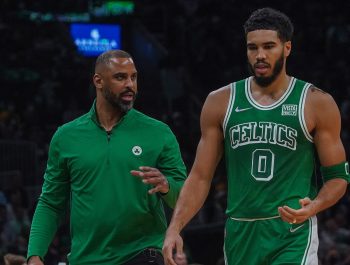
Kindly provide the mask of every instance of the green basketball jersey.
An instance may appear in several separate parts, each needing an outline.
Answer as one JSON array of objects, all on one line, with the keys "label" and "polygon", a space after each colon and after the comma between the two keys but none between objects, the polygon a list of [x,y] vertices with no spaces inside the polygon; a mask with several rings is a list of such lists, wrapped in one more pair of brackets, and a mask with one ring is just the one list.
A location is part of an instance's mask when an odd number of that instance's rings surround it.
[{"label": "green basketball jersey", "polygon": [[302,81],[292,77],[288,88],[280,99],[268,106],[261,105],[253,99],[250,87],[252,77],[231,84],[231,90],[230,99],[223,126],[225,141],[225,156],[228,178],[228,199],[227,214],[232,217],[241,218],[264,218],[278,215],[278,207],[285,205],[295,208],[300,208],[299,199],[306,197],[314,198],[315,190],[313,183],[314,159],[314,149],[313,140],[307,129],[304,117],[304,109],[306,93],[311,84]]}]

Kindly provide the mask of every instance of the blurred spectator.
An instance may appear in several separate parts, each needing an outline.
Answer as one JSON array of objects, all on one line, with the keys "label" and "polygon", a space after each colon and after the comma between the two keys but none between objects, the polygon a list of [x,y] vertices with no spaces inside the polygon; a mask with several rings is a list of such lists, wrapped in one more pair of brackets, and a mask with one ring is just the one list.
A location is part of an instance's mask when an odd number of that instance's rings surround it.
[{"label": "blurred spectator", "polygon": [[4,254],[8,251],[8,247],[12,244],[13,244],[16,238],[15,233],[12,229],[11,222],[11,212],[12,214],[11,206],[12,205],[8,204],[8,201],[6,197],[2,191],[0,191],[0,255]]},{"label": "blurred spectator", "polygon": [[23,256],[12,254],[9,253],[4,256],[4,259],[5,265],[26,265],[26,260],[24,256]]}]

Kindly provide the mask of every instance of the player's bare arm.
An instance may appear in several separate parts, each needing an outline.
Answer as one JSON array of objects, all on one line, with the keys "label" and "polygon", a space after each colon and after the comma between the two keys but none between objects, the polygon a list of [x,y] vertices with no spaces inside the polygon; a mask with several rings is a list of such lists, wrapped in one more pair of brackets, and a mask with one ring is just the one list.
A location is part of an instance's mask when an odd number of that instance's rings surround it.
[{"label": "player's bare arm", "polygon": [[[309,131],[313,136],[314,142],[320,162],[321,166],[326,167],[331,167],[343,163],[346,159],[344,147],[340,138],[341,120],[339,110],[333,98],[327,93],[319,89],[312,87],[308,92],[306,100],[305,113],[306,123]],[[325,182],[315,199],[311,200],[307,198],[300,200],[301,209],[296,210],[286,206],[278,209],[283,220],[292,223],[300,223],[335,204],[346,192],[347,185],[347,181],[341,178],[334,178]]]},{"label": "player's bare arm", "polygon": [[225,87],[209,94],[203,107],[200,120],[201,130],[202,135],[197,148],[196,157],[193,166],[180,194],[178,201],[173,214],[172,220],[167,231],[166,237],[163,248],[163,253],[166,264],[171,265],[175,265],[172,255],[175,248],[178,254],[182,254],[182,240],[179,234],[182,229],[197,212],[203,204],[208,194],[212,179],[217,165],[221,158],[223,151],[223,137],[222,124],[226,110],[229,96],[229,88]]}]

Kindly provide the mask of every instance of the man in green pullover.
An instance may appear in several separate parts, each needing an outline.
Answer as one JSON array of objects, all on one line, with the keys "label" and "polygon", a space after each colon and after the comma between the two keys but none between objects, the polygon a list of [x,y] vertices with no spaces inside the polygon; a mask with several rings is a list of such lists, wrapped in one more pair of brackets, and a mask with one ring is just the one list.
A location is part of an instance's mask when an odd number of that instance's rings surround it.
[{"label": "man in green pullover", "polygon": [[132,58],[127,52],[120,50],[110,50],[97,57],[93,79],[96,90],[96,99],[90,111],[84,115],[60,127],[55,133],[51,141],[47,165],[41,194],[34,215],[31,229],[27,256],[29,265],[44,265],[44,257],[67,208],[70,208],[71,244],[71,251],[68,257],[70,265],[103,265],[126,264],[130,265],[145,264],[163,264],[163,259],[160,253],[167,224],[163,206],[164,201],[170,208],[174,206],[186,176],[186,171],[175,136],[167,125],[143,114],[132,107],[137,93],[137,71]]}]

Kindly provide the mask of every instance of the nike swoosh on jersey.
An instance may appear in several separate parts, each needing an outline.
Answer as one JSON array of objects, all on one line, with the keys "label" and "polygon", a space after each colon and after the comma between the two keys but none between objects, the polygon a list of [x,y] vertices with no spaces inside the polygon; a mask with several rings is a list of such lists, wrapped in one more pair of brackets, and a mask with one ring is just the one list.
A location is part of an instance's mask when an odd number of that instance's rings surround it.
[{"label": "nike swoosh on jersey", "polygon": [[295,228],[290,227],[290,232],[293,233],[295,232],[304,226],[306,224],[303,224]]},{"label": "nike swoosh on jersey", "polygon": [[243,108],[241,109],[238,107],[236,107],[235,112],[242,112],[248,110],[253,108],[251,107],[247,108]]}]

